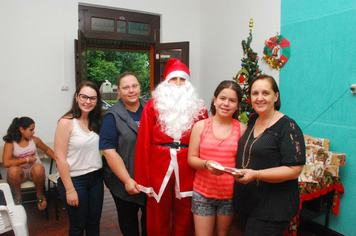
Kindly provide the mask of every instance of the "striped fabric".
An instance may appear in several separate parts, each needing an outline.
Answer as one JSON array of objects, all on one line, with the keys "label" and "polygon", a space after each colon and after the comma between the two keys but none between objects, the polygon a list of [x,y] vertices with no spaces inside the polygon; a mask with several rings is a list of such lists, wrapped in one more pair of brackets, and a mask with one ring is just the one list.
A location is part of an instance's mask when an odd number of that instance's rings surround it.
[{"label": "striped fabric", "polygon": [[[240,125],[237,120],[233,119],[233,127],[232,131],[228,137],[224,139],[220,139],[214,136],[213,131],[213,116],[205,120],[205,121],[200,143],[200,158],[204,160],[213,160],[219,162],[222,166],[235,167],[236,157],[238,144],[238,140],[241,136],[240,131]],[[204,170],[197,170],[193,184],[194,190],[207,198],[221,199],[231,199],[233,196],[233,186],[234,180],[232,176],[228,174],[224,174],[219,176],[211,174],[208,170],[202,169]]]}]

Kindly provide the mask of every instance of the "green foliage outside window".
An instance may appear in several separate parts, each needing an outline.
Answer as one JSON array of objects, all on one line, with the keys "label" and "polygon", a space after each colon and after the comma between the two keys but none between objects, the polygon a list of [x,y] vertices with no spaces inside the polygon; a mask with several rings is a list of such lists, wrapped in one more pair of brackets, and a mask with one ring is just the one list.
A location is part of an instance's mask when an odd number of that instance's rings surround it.
[{"label": "green foliage outside window", "polygon": [[141,85],[141,97],[147,101],[150,97],[150,57],[149,52],[139,52],[111,50],[105,50],[107,51],[91,49],[87,51],[87,71],[88,79],[98,85],[99,89],[103,82],[107,80],[113,85],[117,85],[117,79],[120,74],[124,72],[131,72],[135,73],[138,77]]}]

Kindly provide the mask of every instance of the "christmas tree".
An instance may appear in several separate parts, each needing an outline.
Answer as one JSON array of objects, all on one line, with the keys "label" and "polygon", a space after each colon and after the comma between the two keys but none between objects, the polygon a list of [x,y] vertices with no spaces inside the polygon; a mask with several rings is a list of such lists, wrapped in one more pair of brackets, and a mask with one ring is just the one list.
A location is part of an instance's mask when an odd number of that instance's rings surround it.
[{"label": "christmas tree", "polygon": [[240,115],[239,120],[243,123],[247,123],[249,117],[254,111],[250,103],[250,100],[248,92],[249,88],[249,84],[257,75],[261,74],[261,70],[259,69],[258,62],[259,57],[257,53],[253,51],[250,45],[252,41],[253,18],[251,18],[249,22],[249,35],[246,42],[244,39],[242,42],[243,53],[244,57],[240,60],[242,61],[241,65],[241,69],[236,75],[233,79],[241,86],[243,92],[243,96],[242,101],[240,108]]}]

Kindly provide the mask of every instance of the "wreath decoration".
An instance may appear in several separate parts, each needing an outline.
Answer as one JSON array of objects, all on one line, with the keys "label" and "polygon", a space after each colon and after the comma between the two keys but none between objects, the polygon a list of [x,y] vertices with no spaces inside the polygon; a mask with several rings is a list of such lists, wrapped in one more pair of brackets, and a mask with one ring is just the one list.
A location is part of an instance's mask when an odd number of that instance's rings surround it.
[{"label": "wreath decoration", "polygon": [[242,69],[241,70],[237,72],[236,77],[233,78],[238,82],[238,83],[241,87],[242,88],[243,88],[245,84],[246,85],[248,84],[248,80],[249,72],[243,67],[243,63],[242,65]]},{"label": "wreath decoration", "polygon": [[263,60],[267,62],[272,69],[276,69],[280,70],[286,63],[290,57],[291,56],[290,47],[290,43],[285,37],[281,35],[277,35],[277,36],[272,37],[268,40],[265,41],[265,46],[263,51],[264,55]]}]

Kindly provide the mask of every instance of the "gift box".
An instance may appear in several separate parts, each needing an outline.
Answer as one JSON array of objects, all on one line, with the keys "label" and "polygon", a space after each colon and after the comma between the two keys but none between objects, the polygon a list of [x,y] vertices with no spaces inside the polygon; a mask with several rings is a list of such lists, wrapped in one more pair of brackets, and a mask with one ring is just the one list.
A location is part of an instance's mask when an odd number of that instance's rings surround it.
[{"label": "gift box", "polygon": [[316,161],[314,164],[314,168],[312,168],[313,173],[313,177],[317,180],[318,180],[318,181],[324,177],[325,167],[325,166],[324,162],[320,161]]},{"label": "gift box", "polygon": [[315,183],[319,182],[323,177],[324,179],[325,166],[323,162],[314,162],[316,163],[312,163],[304,165],[303,168],[302,172],[299,177],[298,180],[300,182],[308,182]]},{"label": "gift box", "polygon": [[339,166],[337,165],[325,165],[325,175],[329,175],[335,177],[339,177]]},{"label": "gift box", "polygon": [[301,182],[307,182],[316,183],[320,181],[327,175],[337,177],[339,177],[339,166],[345,166],[346,154],[344,153],[333,152],[329,151],[330,143],[330,139],[316,138],[312,136],[304,134],[304,137],[306,149],[306,163],[303,167],[302,172],[298,179]]},{"label": "gift box", "polygon": [[310,146],[306,146],[306,162],[307,164],[311,164],[314,163],[314,148]]},{"label": "gift box", "polygon": [[304,134],[304,138],[306,146],[312,145],[316,146],[320,146],[324,148],[325,151],[329,151],[330,145],[330,141],[329,139],[319,138],[314,137],[310,135]]},{"label": "gift box", "polygon": [[302,173],[299,175],[298,180],[300,182],[305,182],[316,183],[318,182],[314,179],[313,175],[312,166],[313,168],[313,163],[309,163],[311,164],[305,164],[303,167]]},{"label": "gift box", "polygon": [[346,156],[346,154],[344,153],[333,152],[327,151],[329,152],[325,152],[325,158],[326,156],[325,164],[329,165],[344,166],[345,166]]},{"label": "gift box", "polygon": [[317,161],[324,162],[325,164],[325,152],[324,147],[312,144],[308,144],[310,145],[306,145],[306,163],[314,163]]}]

